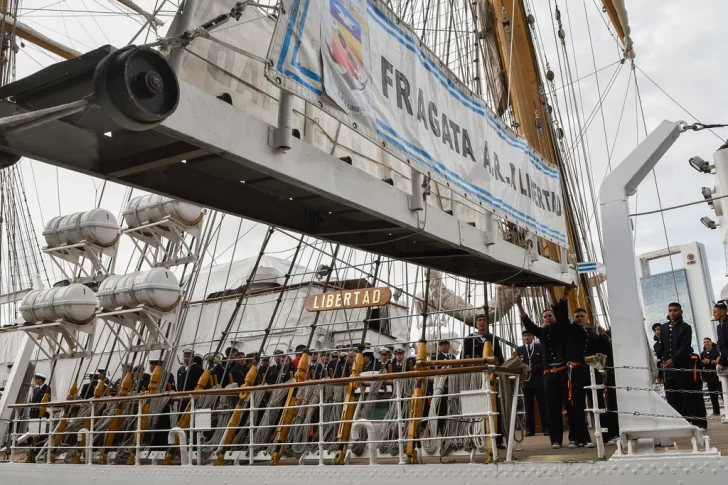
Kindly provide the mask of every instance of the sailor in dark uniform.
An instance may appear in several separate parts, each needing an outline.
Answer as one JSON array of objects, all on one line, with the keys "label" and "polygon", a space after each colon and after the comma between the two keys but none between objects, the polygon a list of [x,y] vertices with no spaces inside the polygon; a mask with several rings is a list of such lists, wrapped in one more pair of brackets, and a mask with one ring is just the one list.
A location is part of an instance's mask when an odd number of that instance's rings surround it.
[{"label": "sailor in dark uniform", "polygon": [[504,360],[499,338],[492,335],[488,330],[488,323],[484,311],[476,316],[476,333],[464,339],[463,346],[462,358],[483,358],[484,345],[486,341],[490,342],[493,347],[493,351],[498,364],[503,364]]},{"label": "sailor in dark uniform", "polygon": [[385,369],[387,373],[392,373],[392,366],[393,362],[391,358],[392,356],[391,351],[387,347],[383,347],[380,352],[381,356],[381,361],[380,365],[381,369]]},{"label": "sailor in dark uniform", "polygon": [[453,360],[456,358],[454,354],[450,353],[450,342],[444,339],[439,341],[439,350],[435,360]]},{"label": "sailor in dark uniform", "polygon": [[[499,338],[490,333],[488,327],[489,323],[485,311],[476,315],[476,333],[464,339],[463,346],[462,358],[483,358],[485,342],[491,342],[494,355],[498,365],[502,364],[504,360]],[[498,429],[503,429],[502,414],[500,410],[500,400],[496,400],[497,423]],[[496,439],[497,448],[504,449],[503,437],[501,433]]]},{"label": "sailor in dark uniform", "polygon": [[723,372],[728,365],[728,306],[725,301],[717,301],[713,308],[713,317],[718,322],[716,330],[717,330],[717,345],[720,356],[716,365],[717,372]]},{"label": "sailor in dark uniform", "polygon": [[707,421],[704,417],[706,413],[702,393],[680,392],[684,390],[703,390],[699,388],[693,372],[687,372],[688,368],[693,371],[699,363],[699,359],[693,359],[693,350],[691,346],[692,336],[692,327],[683,321],[681,305],[677,303],[669,303],[668,310],[669,322],[663,324],[660,333],[660,340],[663,350],[663,367],[665,371],[665,384],[666,398],[669,404],[685,417],[698,417],[694,419],[688,418],[691,423],[702,428],[707,428]]},{"label": "sailor in dark uniform", "polygon": [[719,358],[719,353],[717,348],[709,337],[703,338],[704,348],[700,356],[703,369],[710,371],[702,373],[705,381],[706,381],[713,410],[713,415],[720,415],[720,411],[719,394],[722,394],[721,388],[718,376],[716,372],[716,364]]},{"label": "sailor in dark uniform", "polygon": [[391,372],[403,372],[407,371],[407,366],[405,356],[405,352],[404,348],[400,347],[396,347],[394,350],[394,354],[395,358],[392,364],[392,368]]},{"label": "sailor in dark uniform", "polygon": [[662,370],[662,356],[663,352],[662,345],[660,341],[660,335],[662,323],[655,323],[652,325],[653,337],[654,341],[653,348],[657,362],[657,366],[659,370],[658,377],[657,376],[658,384],[663,383],[664,379],[664,373]]},{"label": "sailor in dark uniform", "polygon": [[[34,377],[36,388],[32,391],[30,403],[42,403],[45,395],[48,394],[50,399],[50,389],[46,382],[47,378],[44,374],[36,373]],[[36,419],[41,418],[39,408],[30,408],[29,415],[29,419]],[[43,417],[49,417],[49,413],[45,412]]]},{"label": "sailor in dark uniform", "polygon": [[212,369],[210,382],[208,383],[209,387],[213,387],[218,384],[223,388],[229,384],[229,381],[225,381],[225,377],[229,375],[229,368],[235,363],[233,362],[238,352],[237,348],[229,347],[224,350],[225,360],[216,364]]},{"label": "sailor in dark uniform", "polygon": [[307,378],[311,380],[318,380],[323,378],[325,368],[323,364],[319,360],[320,355],[318,351],[312,350],[310,354],[310,360],[308,374]]},{"label": "sailor in dark uniform", "polygon": [[541,417],[541,423],[542,429],[545,435],[549,435],[548,428],[548,412],[545,405],[544,382],[544,359],[543,348],[541,344],[534,341],[534,335],[529,331],[525,329],[522,333],[524,345],[517,348],[516,352],[523,362],[526,364],[528,373],[523,386],[523,390],[526,418],[526,436],[531,436],[535,435],[535,413],[534,400],[538,407],[539,413]]},{"label": "sailor in dark uniform", "polygon": [[178,368],[176,382],[179,391],[191,391],[195,389],[204,371],[202,367],[193,362],[194,353],[192,349],[183,349],[183,365]]},{"label": "sailor in dark uniform", "polygon": [[524,328],[537,337],[542,345],[545,357],[544,368],[544,385],[548,417],[547,421],[552,448],[557,449],[562,447],[563,429],[562,412],[568,397],[568,377],[564,345],[563,327],[570,325],[568,313],[568,296],[569,288],[561,299],[557,301],[553,288],[549,288],[553,308],[542,311],[543,327],[538,326],[532,321],[523,308],[520,294],[515,297],[515,302],[518,307]]},{"label": "sailor in dark uniform", "polygon": [[591,439],[585,420],[585,413],[587,393],[585,386],[590,385],[590,373],[584,357],[601,353],[606,354],[602,340],[593,330],[588,321],[588,313],[583,308],[576,308],[574,312],[574,323],[563,327],[565,338],[565,354],[567,365],[567,414],[569,425],[569,448],[584,447],[592,449],[595,445]]},{"label": "sailor in dark uniform", "polygon": [[[152,446],[157,447],[167,447],[168,443],[168,434],[171,427],[171,420],[170,416],[171,410],[171,404],[168,404],[160,411],[162,414],[158,416],[154,424],[153,429]],[[176,391],[175,381],[173,374],[169,372],[165,373],[163,369],[158,385],[157,392],[160,393]],[[157,366],[164,366],[164,359],[153,359],[149,361],[150,370],[150,374],[153,374]]]},{"label": "sailor in dark uniform", "polygon": [[379,361],[375,358],[374,353],[371,349],[367,349],[362,352],[363,358],[363,372],[381,371],[381,365]]}]

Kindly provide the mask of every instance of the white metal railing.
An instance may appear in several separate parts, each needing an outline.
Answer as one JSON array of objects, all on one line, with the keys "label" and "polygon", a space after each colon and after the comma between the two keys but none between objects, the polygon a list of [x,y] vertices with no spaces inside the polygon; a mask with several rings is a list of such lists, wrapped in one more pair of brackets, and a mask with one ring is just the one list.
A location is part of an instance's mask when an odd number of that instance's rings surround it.
[{"label": "white metal railing", "polygon": [[[171,452],[180,456],[182,466],[201,465],[212,462],[222,453],[226,461],[234,464],[249,463],[271,458],[265,450],[277,445],[289,450],[292,445],[299,448],[297,455],[303,465],[308,459],[324,465],[333,447],[350,449],[348,459],[352,458],[351,446],[367,447],[369,452],[357,453],[374,464],[383,458],[397,458],[377,450],[380,445],[386,443],[395,445],[400,464],[405,462],[405,450],[409,442],[450,439],[471,443],[472,450],[457,453],[470,456],[471,460],[486,453],[485,443],[489,443],[493,460],[499,460],[496,438],[502,434],[497,431],[498,412],[492,407],[490,380],[493,375],[507,373],[514,382],[510,423],[503,423],[508,429],[506,461],[511,461],[516,427],[520,376],[512,370],[489,366],[485,371],[451,374],[455,376],[478,376],[481,384],[467,395],[451,393],[437,394],[442,399],[475,400],[459,414],[444,413],[412,418],[405,410],[415,399],[428,400],[434,396],[414,397],[403,393],[403,380],[395,374],[388,375],[387,388],[371,396],[369,382],[361,382],[354,419],[340,420],[342,402],[332,402],[324,397],[327,381],[339,387],[346,386],[328,378],[317,382],[322,387],[309,393],[310,400],[302,403],[305,393],[298,387],[299,399],[294,406],[269,405],[258,407],[252,394],[270,388],[283,391],[286,385],[238,388],[232,396],[229,391],[205,392],[206,397],[217,396],[217,403],[226,398],[237,398],[240,391],[250,391],[238,426],[227,426],[232,409],[199,409],[191,394],[176,393],[169,412],[143,413],[141,403],[170,397],[167,395],[145,395],[44,404],[49,417],[34,420],[21,417],[14,420],[10,447],[11,461],[17,461],[19,451],[25,449],[46,463],[65,458],[88,464],[99,463],[102,455],[114,458],[120,453],[135,453],[134,465],[159,464]],[[471,432],[448,436],[407,437],[408,424],[413,420],[425,422],[432,419],[481,424],[468,428]],[[282,413],[285,408],[306,414],[317,412],[309,422],[296,421],[284,426],[280,426],[280,417],[270,424],[261,422],[264,413]],[[374,419],[360,415],[363,405],[395,406],[396,412],[391,419]],[[328,438],[325,431],[331,426],[335,430],[343,423],[352,423],[352,433],[347,439]],[[285,427],[291,432],[298,430],[302,438],[276,443],[277,431]],[[229,443],[218,441],[220,433],[233,429],[235,438],[246,438]],[[392,437],[379,436],[379,430],[388,423],[394,423],[396,431]],[[149,427],[152,419],[169,415],[170,425]],[[176,426],[177,418],[187,413],[190,418],[189,430]],[[152,434],[165,433],[164,445],[151,443]],[[22,423],[35,425],[31,432],[20,435],[17,430]],[[190,403],[189,412],[176,411],[176,404],[185,401]],[[122,425],[115,431],[107,430],[111,419],[118,419]],[[268,430],[268,439],[257,441],[256,436],[258,430]],[[324,419],[328,408],[332,408],[336,419]],[[145,435],[144,441],[130,438],[141,432]],[[109,447],[105,442],[110,435],[117,436]],[[143,430],[142,421],[147,419],[149,429]],[[65,431],[58,425],[65,420],[67,427]],[[359,433],[363,429],[368,430],[366,439]],[[126,408],[125,412],[116,415],[117,408]],[[79,421],[88,425],[79,430]],[[315,394],[318,402],[310,404]]]}]

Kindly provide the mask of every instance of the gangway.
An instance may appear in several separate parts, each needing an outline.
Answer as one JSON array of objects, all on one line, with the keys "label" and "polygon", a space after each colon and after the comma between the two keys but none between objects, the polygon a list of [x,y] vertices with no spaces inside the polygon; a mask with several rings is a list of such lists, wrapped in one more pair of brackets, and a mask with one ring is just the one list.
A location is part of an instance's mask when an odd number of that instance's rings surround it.
[{"label": "gangway", "polygon": [[[114,68],[113,63],[124,57],[110,45],[49,67],[0,89],[0,138],[4,151],[68,169],[233,214],[249,219],[477,280],[502,282],[509,285],[576,284],[577,275],[573,267],[540,255],[535,237],[522,247],[504,240],[491,216],[484,231],[292,136],[289,150],[275,147],[276,128],[177,78],[167,65],[157,65],[161,78],[145,78],[146,97],[137,93],[136,79],[114,78],[94,74]],[[103,101],[111,97],[127,116],[139,108],[164,111],[163,122],[120,128],[118,113],[110,111]],[[155,105],[154,94],[174,95],[178,85],[179,103],[175,107]],[[151,51],[142,49],[130,52],[151,65],[150,73],[161,59],[150,58]],[[112,67],[97,68],[102,60],[112,57]],[[420,183],[413,183],[413,193],[421,193]],[[54,108],[70,103],[68,112]],[[566,250],[562,248],[561,261],[566,261]]]}]

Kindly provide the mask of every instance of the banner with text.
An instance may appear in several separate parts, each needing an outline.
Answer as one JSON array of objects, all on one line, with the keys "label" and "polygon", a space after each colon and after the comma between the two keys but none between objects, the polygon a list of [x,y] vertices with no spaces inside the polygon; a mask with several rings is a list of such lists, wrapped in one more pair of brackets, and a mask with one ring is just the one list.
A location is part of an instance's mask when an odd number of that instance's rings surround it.
[{"label": "banner with text", "polygon": [[386,148],[409,161],[415,168],[492,212],[544,238],[563,246],[567,245],[566,227],[559,172],[506,125],[419,41],[415,33],[381,2],[362,0],[289,0],[279,19],[268,56],[271,62],[265,73],[272,82],[321,107],[356,130],[379,141]]}]

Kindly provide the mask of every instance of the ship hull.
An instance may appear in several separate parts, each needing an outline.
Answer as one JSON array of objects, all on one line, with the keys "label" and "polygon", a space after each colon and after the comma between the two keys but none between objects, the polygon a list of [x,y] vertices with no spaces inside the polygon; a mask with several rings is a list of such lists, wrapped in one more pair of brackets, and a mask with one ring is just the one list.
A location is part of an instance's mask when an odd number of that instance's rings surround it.
[{"label": "ship hull", "polygon": [[690,484],[707,481],[724,480],[728,475],[728,461],[718,455],[710,456],[698,454],[689,456],[670,457],[651,455],[600,462],[547,463],[541,462],[488,465],[450,464],[369,466],[365,465],[331,466],[226,467],[198,466],[177,467],[14,464],[0,464],[0,475],[3,485],[126,485],[130,482],[140,485],[153,485],[208,484],[225,485],[242,482],[272,485],[289,485],[294,482],[307,484],[344,483],[351,485],[370,483],[395,483],[399,485],[414,484],[418,485],[451,483],[470,484],[480,483],[497,484],[582,484],[590,482],[608,485]]}]

